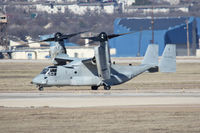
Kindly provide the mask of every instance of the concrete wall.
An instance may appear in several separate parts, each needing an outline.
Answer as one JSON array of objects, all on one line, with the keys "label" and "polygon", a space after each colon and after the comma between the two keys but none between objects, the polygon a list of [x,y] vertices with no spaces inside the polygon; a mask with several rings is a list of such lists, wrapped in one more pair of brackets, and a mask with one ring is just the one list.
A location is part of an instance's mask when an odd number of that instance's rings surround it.
[{"label": "concrete wall", "polygon": [[197,49],[196,52],[196,56],[199,57],[200,57],[200,49]]},{"label": "concrete wall", "polygon": [[92,48],[82,48],[76,47],[78,48],[74,47],[74,49],[72,46],[71,48],[67,48],[67,53],[69,56],[70,57],[86,58],[90,58],[94,56],[94,49]]},{"label": "concrete wall", "polygon": [[[13,52],[11,55],[13,60],[14,59],[38,59],[43,60],[41,59],[46,59],[50,58],[49,53],[49,49],[30,49],[26,51],[17,52]],[[93,47],[66,47],[67,51],[67,53],[69,56],[70,57],[86,58],[90,58],[94,57],[94,51]],[[113,48],[114,49],[110,49],[111,56],[112,55],[116,53],[116,50]]]},{"label": "concrete wall", "polygon": [[49,55],[49,50],[48,49],[42,50],[44,49],[36,49],[34,50],[25,51],[17,52],[13,52],[11,55],[12,59],[47,59],[47,58]]},{"label": "concrete wall", "polygon": [[13,52],[11,55],[12,59],[35,59],[36,57],[34,52]]}]

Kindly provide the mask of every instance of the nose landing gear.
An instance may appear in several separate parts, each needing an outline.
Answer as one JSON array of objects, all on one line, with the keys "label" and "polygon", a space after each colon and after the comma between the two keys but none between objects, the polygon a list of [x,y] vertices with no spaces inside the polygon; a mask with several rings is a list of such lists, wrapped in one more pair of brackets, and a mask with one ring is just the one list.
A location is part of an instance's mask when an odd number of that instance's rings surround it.
[{"label": "nose landing gear", "polygon": [[[111,88],[111,86],[106,84],[103,84],[104,88],[104,90],[110,90]],[[98,90],[98,87],[100,86],[91,86],[91,90]]]},{"label": "nose landing gear", "polygon": [[38,90],[41,91],[45,90],[44,89],[43,86],[39,86]]},{"label": "nose landing gear", "polygon": [[100,86],[91,86],[91,90],[98,90],[98,87]]}]

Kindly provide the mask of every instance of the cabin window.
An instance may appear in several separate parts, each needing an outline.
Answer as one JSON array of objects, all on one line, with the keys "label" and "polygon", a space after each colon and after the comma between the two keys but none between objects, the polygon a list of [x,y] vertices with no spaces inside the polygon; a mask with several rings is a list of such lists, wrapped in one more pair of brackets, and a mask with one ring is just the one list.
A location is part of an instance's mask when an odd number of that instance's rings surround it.
[{"label": "cabin window", "polygon": [[28,58],[29,60],[32,59],[32,53],[28,53]]},{"label": "cabin window", "polygon": [[57,68],[50,68],[49,73],[47,73],[51,76],[56,76],[57,70]]}]

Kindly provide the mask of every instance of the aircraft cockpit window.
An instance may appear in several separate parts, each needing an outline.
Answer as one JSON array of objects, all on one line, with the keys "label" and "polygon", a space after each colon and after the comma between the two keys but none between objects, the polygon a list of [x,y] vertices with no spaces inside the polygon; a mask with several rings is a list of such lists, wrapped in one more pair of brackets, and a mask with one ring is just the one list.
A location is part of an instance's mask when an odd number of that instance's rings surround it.
[{"label": "aircraft cockpit window", "polygon": [[39,74],[46,74],[47,73],[49,69],[47,68],[43,69],[43,71]]}]

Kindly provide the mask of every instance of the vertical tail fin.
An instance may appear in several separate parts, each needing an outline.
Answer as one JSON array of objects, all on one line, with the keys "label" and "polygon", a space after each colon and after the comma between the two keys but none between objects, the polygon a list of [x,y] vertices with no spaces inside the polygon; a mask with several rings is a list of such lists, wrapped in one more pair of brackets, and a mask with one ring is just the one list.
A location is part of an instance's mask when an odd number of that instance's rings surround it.
[{"label": "vertical tail fin", "polygon": [[167,44],[162,55],[159,65],[159,68],[160,72],[176,72],[176,45],[172,44]]},{"label": "vertical tail fin", "polygon": [[142,64],[148,64],[157,66],[158,64],[158,45],[154,44],[149,44],[145,54],[144,59],[142,62]]}]

